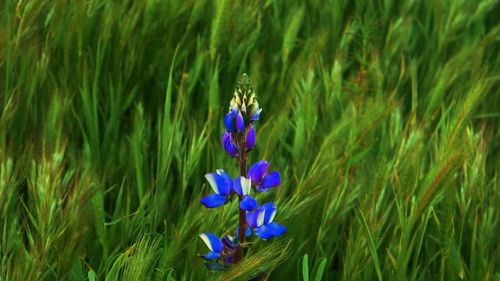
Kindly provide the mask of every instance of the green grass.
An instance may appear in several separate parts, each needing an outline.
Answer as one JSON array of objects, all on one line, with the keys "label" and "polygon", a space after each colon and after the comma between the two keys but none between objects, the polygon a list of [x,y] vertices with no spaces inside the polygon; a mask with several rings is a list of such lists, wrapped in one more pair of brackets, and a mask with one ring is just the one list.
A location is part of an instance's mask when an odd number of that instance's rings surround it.
[{"label": "green grass", "polygon": [[[124,1],[0,0],[0,280],[248,280],[252,275],[275,280],[500,280],[500,55],[499,1],[432,0],[414,1],[162,1]],[[289,227],[285,235],[271,242],[260,241],[251,247],[244,262],[223,274],[208,273],[197,254],[207,251],[197,233],[210,232],[221,235],[237,225],[236,204],[208,211],[198,201],[210,192],[203,175],[221,167],[236,177],[237,165],[221,149],[222,122],[238,77],[245,71],[253,79],[263,112],[257,128],[257,148],[251,153],[251,162],[266,158],[282,173],[283,185],[275,192],[258,196],[260,201],[274,200],[278,206],[277,222]]]}]

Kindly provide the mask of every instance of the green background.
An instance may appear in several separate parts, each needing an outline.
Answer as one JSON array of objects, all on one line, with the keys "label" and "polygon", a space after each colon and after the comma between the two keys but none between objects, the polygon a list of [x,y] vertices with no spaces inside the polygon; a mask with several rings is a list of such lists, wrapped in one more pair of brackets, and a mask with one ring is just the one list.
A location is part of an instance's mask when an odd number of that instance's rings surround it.
[{"label": "green background", "polygon": [[[381,0],[377,1],[131,1],[2,0],[0,10],[0,280],[247,280],[256,276],[270,280],[500,280],[499,172],[500,64],[499,1],[432,0],[414,1]],[[211,192],[203,174],[223,168],[235,178],[238,168],[220,147],[223,123],[237,78],[246,71],[252,79],[263,112],[257,127],[257,146],[250,156],[252,163],[265,158],[282,176],[281,188],[258,196],[259,202],[274,201],[279,206],[275,221],[289,228],[278,240],[253,242],[244,262],[225,273],[210,273],[197,255],[208,251],[197,235],[206,232],[222,235],[237,225],[237,203],[207,211],[198,201]]]}]

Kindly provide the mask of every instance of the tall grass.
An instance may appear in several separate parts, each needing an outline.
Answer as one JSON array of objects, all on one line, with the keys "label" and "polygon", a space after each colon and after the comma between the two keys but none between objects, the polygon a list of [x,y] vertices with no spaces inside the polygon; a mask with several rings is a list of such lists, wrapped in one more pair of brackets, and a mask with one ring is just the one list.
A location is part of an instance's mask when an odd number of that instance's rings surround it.
[{"label": "tall grass", "polygon": [[[500,110],[500,30],[498,1],[243,1],[90,1],[5,0],[0,5],[0,280],[246,280],[257,276],[271,280],[498,280],[500,276],[499,170]],[[246,71],[256,84],[256,90],[263,112],[257,135],[259,145],[251,161],[274,159],[272,165],[282,172],[283,183],[276,193],[259,195],[277,201],[280,223],[288,227],[287,233],[277,241],[255,244],[243,263],[224,273],[210,273],[196,255],[206,250],[196,235],[206,230],[220,235],[237,225],[233,210],[206,210],[197,202],[209,191],[202,175],[221,167],[235,175],[238,167],[221,150],[222,123],[237,77]]]}]

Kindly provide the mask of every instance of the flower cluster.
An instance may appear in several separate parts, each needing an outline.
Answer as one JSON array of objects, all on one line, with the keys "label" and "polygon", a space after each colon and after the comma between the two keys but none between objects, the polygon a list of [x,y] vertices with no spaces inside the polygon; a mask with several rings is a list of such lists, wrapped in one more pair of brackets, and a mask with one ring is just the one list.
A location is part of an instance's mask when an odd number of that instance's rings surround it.
[{"label": "flower cluster", "polygon": [[224,119],[224,123],[226,130],[222,137],[222,141],[223,147],[228,155],[233,158],[236,158],[253,149],[256,141],[255,129],[253,125],[255,122],[259,120],[262,109],[260,108],[256,97],[251,86],[250,80],[246,74],[243,74],[234,93],[233,97],[230,103],[229,112]]},{"label": "flower cluster", "polygon": [[277,209],[275,203],[265,203],[260,206],[256,199],[252,197],[252,193],[266,192],[281,185],[280,172],[269,172],[270,164],[264,160],[257,162],[247,171],[247,154],[255,147],[256,137],[254,123],[259,121],[261,110],[247,74],[243,74],[235,90],[234,95],[231,101],[228,114],[224,118],[225,131],[222,137],[222,145],[228,156],[235,158],[240,170],[240,175],[233,180],[224,170],[219,169],[214,173],[209,173],[204,176],[215,193],[201,199],[201,204],[208,208],[214,208],[225,205],[237,197],[239,201],[239,209],[240,219],[235,236],[226,235],[221,238],[209,233],[200,234],[200,237],[210,250],[209,254],[201,255],[205,260],[208,268],[214,270],[223,270],[240,261],[243,254],[243,244],[246,238],[254,235],[259,238],[266,240],[280,236],[286,231],[285,227],[273,222]]}]

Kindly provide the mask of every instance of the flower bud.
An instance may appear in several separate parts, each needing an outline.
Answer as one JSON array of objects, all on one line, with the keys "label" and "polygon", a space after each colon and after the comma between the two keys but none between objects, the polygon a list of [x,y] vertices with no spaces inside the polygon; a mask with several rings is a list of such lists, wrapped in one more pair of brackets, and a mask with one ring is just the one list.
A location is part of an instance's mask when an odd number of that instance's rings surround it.
[{"label": "flower bud", "polygon": [[257,99],[252,87],[251,82],[247,74],[244,73],[241,77],[236,88],[232,99],[230,105],[229,111],[232,112],[236,111],[241,113],[245,121],[249,121],[250,124],[258,120],[260,116],[260,112],[263,110],[259,106]]}]

